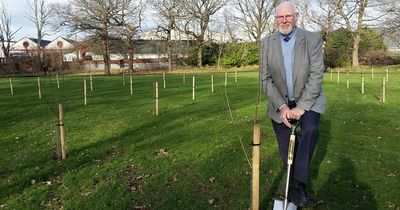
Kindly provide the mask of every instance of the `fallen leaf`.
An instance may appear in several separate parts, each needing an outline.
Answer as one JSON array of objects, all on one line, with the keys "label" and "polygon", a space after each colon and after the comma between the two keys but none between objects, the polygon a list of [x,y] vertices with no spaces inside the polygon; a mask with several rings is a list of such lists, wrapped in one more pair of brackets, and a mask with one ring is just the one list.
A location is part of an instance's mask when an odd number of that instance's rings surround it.
[{"label": "fallen leaf", "polygon": [[209,206],[210,205],[218,205],[219,199],[217,198],[212,198],[208,199]]},{"label": "fallen leaf", "polygon": [[140,205],[136,205],[135,204],[134,209],[142,210],[140,209],[147,209],[148,205],[144,204],[138,204]]},{"label": "fallen leaf", "polygon": [[272,169],[268,169],[266,173],[269,175],[272,175],[273,174],[273,170]]},{"label": "fallen leaf", "polygon": [[386,176],[390,177],[394,177],[397,176],[393,173],[391,173]]},{"label": "fallen leaf", "polygon": [[93,193],[89,191],[87,192],[85,192],[80,195],[84,196],[88,196]]},{"label": "fallen leaf", "polygon": [[155,151],[158,157],[163,156],[168,154],[167,150],[163,148],[159,148],[161,149],[155,150]]},{"label": "fallen leaf", "polygon": [[213,183],[215,181],[215,177],[211,177],[209,180],[209,182]]}]

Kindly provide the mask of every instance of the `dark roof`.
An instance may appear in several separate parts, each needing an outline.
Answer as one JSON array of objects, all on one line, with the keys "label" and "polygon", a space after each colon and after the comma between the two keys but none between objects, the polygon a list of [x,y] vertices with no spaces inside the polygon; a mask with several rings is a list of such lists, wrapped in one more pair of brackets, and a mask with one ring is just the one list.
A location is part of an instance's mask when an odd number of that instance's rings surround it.
[{"label": "dark roof", "polygon": [[60,37],[67,41],[71,43],[75,43],[78,41],[74,40],[68,38],[62,37]]},{"label": "dark roof", "polygon": [[[52,41],[47,40],[43,40],[42,38],[40,45],[42,47],[44,47],[50,43]],[[34,38],[29,38],[30,40],[36,43],[38,43],[38,39]]]}]

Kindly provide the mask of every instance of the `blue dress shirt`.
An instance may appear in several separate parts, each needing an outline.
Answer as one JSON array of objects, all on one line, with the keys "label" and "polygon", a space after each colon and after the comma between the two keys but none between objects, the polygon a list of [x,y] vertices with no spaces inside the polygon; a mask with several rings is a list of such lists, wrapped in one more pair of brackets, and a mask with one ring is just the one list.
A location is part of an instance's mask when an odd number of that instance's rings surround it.
[{"label": "blue dress shirt", "polygon": [[286,84],[287,88],[288,98],[289,101],[293,101],[295,100],[293,91],[294,87],[293,78],[293,69],[294,51],[294,47],[296,36],[297,28],[294,28],[294,29],[289,35],[285,36],[281,34],[281,43],[282,51],[284,62],[285,73],[286,79]]}]

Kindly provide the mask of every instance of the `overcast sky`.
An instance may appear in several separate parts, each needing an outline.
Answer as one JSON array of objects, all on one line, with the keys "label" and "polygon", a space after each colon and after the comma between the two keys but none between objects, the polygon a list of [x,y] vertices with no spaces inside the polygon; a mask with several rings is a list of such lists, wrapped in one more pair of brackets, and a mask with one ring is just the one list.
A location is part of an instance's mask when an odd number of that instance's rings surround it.
[{"label": "overcast sky", "polygon": [[[12,23],[11,23],[13,32],[19,28],[19,27],[23,27],[14,35],[14,41],[17,41],[21,39],[25,36],[36,38],[36,29],[34,25],[28,18],[29,15],[26,13],[30,13],[26,0],[0,0],[0,2],[4,2],[9,14],[11,15]],[[58,32],[44,37],[42,38],[51,41],[60,36],[67,37],[68,34],[65,32]],[[142,23],[142,28],[149,28],[153,27],[153,22],[146,17]],[[70,0],[45,0],[46,4],[50,4],[60,2],[65,3]]]},{"label": "overcast sky", "polygon": [[[28,19],[28,14],[26,13],[30,12],[26,0],[0,0],[0,2],[4,2],[9,14],[11,15],[11,21],[12,30],[14,31],[18,29],[19,27],[23,27],[14,35],[14,41],[18,41],[19,40],[25,36],[36,38],[36,29],[33,23]],[[52,40],[56,38],[57,36],[62,35],[64,35],[62,33],[59,33],[44,37],[44,39],[48,40]],[[69,0],[46,0],[45,2],[48,4],[52,3],[61,2],[65,2]]]}]

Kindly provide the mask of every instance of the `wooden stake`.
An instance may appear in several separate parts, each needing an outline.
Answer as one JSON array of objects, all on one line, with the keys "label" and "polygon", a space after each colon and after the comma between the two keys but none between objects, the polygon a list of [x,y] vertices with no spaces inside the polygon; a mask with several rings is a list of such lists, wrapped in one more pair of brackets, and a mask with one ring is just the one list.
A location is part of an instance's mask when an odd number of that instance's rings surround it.
[{"label": "wooden stake", "polygon": [[83,82],[83,88],[84,102],[85,107],[87,104],[87,90],[86,79],[84,79]]},{"label": "wooden stake", "polygon": [[225,71],[225,82],[224,86],[227,87],[227,71]]},{"label": "wooden stake", "polygon": [[389,72],[387,67],[386,72],[386,82],[388,82],[389,78]]},{"label": "wooden stake", "polygon": [[125,86],[125,75],[124,71],[122,75],[123,79],[122,77],[123,81],[123,86]]},{"label": "wooden stake", "polygon": [[215,75],[211,74],[211,92],[214,92],[214,76]]},{"label": "wooden stake", "polygon": [[330,69],[330,76],[331,82],[333,79],[333,71],[334,70]]},{"label": "wooden stake", "polygon": [[386,94],[386,79],[384,76],[382,79],[382,99],[381,97],[382,102],[386,102],[386,96],[385,98]]},{"label": "wooden stake", "polygon": [[92,74],[90,74],[90,87],[92,93],[93,91],[93,81]]},{"label": "wooden stake", "polygon": [[159,104],[158,99],[159,101],[158,96],[158,81],[155,81],[154,90],[154,104],[155,102],[154,108],[154,112],[157,117],[159,114],[159,106],[158,102]]},{"label": "wooden stake", "polygon": [[130,73],[130,94],[133,95],[133,85],[132,76]]},{"label": "wooden stake", "polygon": [[254,124],[253,130],[252,161],[252,210],[258,210],[259,208],[259,175],[260,155],[260,125],[258,124]]},{"label": "wooden stake", "polygon": [[166,87],[166,83],[165,72],[163,72],[163,86],[164,90]]},{"label": "wooden stake", "polygon": [[56,74],[57,87],[59,90],[60,87],[58,74]]},{"label": "wooden stake", "polygon": [[187,83],[185,81],[186,73],[184,71],[183,76],[183,84]]},{"label": "wooden stake", "polygon": [[365,79],[364,74],[362,74],[361,79],[361,93],[364,94],[365,83]]},{"label": "wooden stake", "polygon": [[340,83],[340,72],[338,68],[337,73],[337,83]]},{"label": "wooden stake", "polygon": [[374,69],[375,68],[371,67],[371,76],[373,80],[374,78]]},{"label": "wooden stake", "polygon": [[235,71],[235,83],[237,83],[237,71]]},{"label": "wooden stake", "polygon": [[347,88],[349,88],[349,73],[347,70],[346,75],[347,75],[347,79],[346,84]]},{"label": "wooden stake", "polygon": [[9,79],[10,89],[10,94],[13,95],[14,94],[13,89],[13,87],[12,78]]},{"label": "wooden stake", "polygon": [[40,77],[37,78],[38,92],[38,96],[40,100],[41,98],[41,90]]},{"label": "wooden stake", "polygon": [[61,157],[62,159],[66,159],[65,141],[64,134],[64,115],[63,106],[60,102],[58,105],[59,119],[58,127],[59,126],[60,135],[61,153]]},{"label": "wooden stake", "polygon": [[193,83],[192,87],[193,85],[192,92],[192,100],[195,100],[195,76],[193,76],[192,81],[193,79],[192,85]]}]

